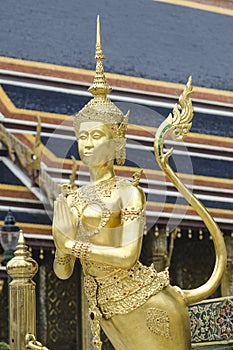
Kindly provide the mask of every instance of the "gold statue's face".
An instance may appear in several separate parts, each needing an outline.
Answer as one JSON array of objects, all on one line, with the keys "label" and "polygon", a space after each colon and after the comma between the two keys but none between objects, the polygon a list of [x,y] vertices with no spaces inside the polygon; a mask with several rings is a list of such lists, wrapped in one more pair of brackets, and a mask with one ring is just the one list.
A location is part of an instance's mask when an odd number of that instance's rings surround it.
[{"label": "gold statue's face", "polygon": [[101,122],[91,122],[82,122],[80,125],[79,131],[77,135],[78,141],[78,146],[80,157],[84,164],[88,165],[90,167],[98,167],[103,165],[109,162],[113,162],[115,155],[115,141],[113,137],[112,133],[109,127],[105,124]]}]

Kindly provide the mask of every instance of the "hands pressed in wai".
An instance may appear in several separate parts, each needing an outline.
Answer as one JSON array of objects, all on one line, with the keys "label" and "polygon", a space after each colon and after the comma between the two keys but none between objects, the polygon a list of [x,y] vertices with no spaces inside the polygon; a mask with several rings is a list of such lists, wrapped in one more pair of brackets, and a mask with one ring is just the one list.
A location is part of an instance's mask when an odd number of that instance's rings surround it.
[{"label": "hands pressed in wai", "polygon": [[74,242],[76,238],[76,233],[77,225],[76,220],[69,207],[66,199],[61,193],[54,203],[54,207],[53,226],[52,230],[54,241],[57,251],[61,254],[71,254],[71,249]]}]

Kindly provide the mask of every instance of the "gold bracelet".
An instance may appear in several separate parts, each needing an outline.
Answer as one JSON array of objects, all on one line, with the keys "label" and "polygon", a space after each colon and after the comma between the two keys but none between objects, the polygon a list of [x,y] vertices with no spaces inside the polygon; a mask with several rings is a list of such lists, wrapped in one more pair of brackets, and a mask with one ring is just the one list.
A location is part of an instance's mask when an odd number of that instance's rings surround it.
[{"label": "gold bracelet", "polygon": [[57,264],[62,265],[66,265],[70,263],[71,261],[71,256],[69,255],[67,255],[60,257],[55,253],[55,260]]},{"label": "gold bracelet", "polygon": [[91,244],[88,242],[86,242],[76,241],[73,246],[72,249],[72,255],[76,257],[76,258],[85,259],[89,259],[89,257],[91,250]]}]

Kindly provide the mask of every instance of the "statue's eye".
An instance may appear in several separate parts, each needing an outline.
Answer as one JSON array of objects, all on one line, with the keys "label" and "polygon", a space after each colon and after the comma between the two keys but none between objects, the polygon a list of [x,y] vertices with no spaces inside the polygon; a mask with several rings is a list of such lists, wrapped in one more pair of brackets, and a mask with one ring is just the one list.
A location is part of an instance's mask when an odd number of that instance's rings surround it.
[{"label": "statue's eye", "polygon": [[80,136],[79,134],[79,140],[86,140],[87,136],[85,134],[81,134]]},{"label": "statue's eye", "polygon": [[102,136],[102,134],[98,132],[96,132],[92,135],[93,139],[97,140],[101,138]]}]

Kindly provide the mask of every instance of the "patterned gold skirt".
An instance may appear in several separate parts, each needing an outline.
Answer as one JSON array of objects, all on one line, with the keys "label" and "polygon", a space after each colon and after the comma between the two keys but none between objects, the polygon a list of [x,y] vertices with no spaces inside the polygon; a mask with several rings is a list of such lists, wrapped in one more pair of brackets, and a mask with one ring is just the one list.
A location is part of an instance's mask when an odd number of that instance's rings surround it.
[{"label": "patterned gold skirt", "polygon": [[[85,275],[84,280],[84,288],[89,304],[89,314],[91,322],[91,327],[93,335],[93,342],[96,349],[101,349],[101,342],[99,337],[100,329],[100,323],[102,318],[107,320],[117,315],[125,315],[137,309],[147,302],[152,297],[169,285],[169,274],[167,270],[158,273],[155,269],[153,265],[149,267],[143,265],[138,261],[130,270],[118,269],[111,267],[104,267],[108,271],[106,275],[101,277],[94,277],[90,275]],[[168,330],[165,330],[166,332],[168,337]]]}]

